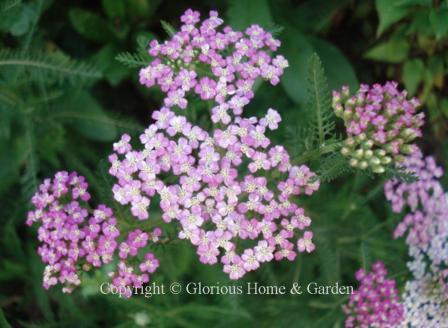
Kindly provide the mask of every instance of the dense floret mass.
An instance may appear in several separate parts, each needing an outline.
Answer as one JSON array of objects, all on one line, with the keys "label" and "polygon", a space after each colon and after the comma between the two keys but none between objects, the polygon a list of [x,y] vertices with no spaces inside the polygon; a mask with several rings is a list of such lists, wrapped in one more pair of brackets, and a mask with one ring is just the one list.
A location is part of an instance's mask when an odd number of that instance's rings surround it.
[{"label": "dense floret mass", "polygon": [[333,106],[335,114],[343,119],[348,137],[341,152],[350,159],[350,164],[354,167],[364,169],[370,168],[377,173],[383,173],[387,165],[402,161],[406,155],[410,154],[416,148],[411,142],[422,134],[420,128],[423,124],[424,113],[417,113],[419,102],[417,98],[408,99],[406,91],[398,91],[396,82],[388,82],[383,85],[375,84],[371,86],[362,84],[357,92],[352,96],[348,87],[344,87],[340,92],[333,91]]}]

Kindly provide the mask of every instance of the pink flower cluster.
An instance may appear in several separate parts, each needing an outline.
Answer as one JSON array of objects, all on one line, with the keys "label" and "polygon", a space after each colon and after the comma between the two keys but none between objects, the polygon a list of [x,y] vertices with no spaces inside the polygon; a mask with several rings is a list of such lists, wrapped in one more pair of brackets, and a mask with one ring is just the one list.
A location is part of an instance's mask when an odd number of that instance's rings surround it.
[{"label": "pink flower cluster", "polygon": [[226,112],[231,109],[237,115],[241,114],[242,107],[247,104],[254,95],[252,90],[256,79],[261,78],[275,85],[279,82],[279,78],[288,64],[287,60],[281,55],[272,58],[270,52],[275,51],[281,43],[258,25],[252,25],[244,32],[234,31],[229,26],[219,29],[223,22],[216,11],[211,11],[209,17],[200,23],[200,16],[199,12],[188,9],[181,17],[182,24],[179,31],[168,40],[160,44],[156,39],[150,42],[149,53],[154,59],[149,66],[140,70],[140,83],[148,87],[157,85],[165,94],[164,105],[169,108],[176,106],[185,110],[188,104],[187,96],[189,92],[203,100],[213,100],[217,103],[213,110],[217,116],[227,117]]},{"label": "pink flower cluster", "polygon": [[[148,87],[158,85],[165,94],[164,107],[153,113],[154,124],[150,125],[140,137],[144,149],[134,150],[129,135],[123,135],[120,141],[114,144],[114,153],[109,158],[111,164],[110,173],[118,179],[113,189],[115,199],[123,205],[130,204],[132,214],[140,220],[149,219],[148,208],[153,197],[158,195],[164,222],[179,221],[181,228],[179,238],[189,240],[196,248],[201,262],[210,265],[221,262],[232,280],[241,278],[245,273],[257,269],[261,263],[286,258],[293,261],[297,252],[310,252],[314,250],[311,231],[304,231],[312,222],[295,203],[295,197],[303,193],[310,195],[320,186],[317,177],[305,166],[292,166],[287,152],[283,146],[271,146],[271,141],[265,134],[268,129],[276,129],[281,118],[277,111],[270,108],[264,118],[242,118],[243,108],[254,97],[253,88],[256,79],[263,78],[275,86],[288,64],[284,56],[271,57],[270,52],[275,51],[281,43],[257,25],[251,25],[244,33],[232,30],[229,26],[218,29],[223,23],[215,11],[210,12],[210,16],[200,23],[200,14],[190,9],[182,15],[180,31],[162,44],[154,40],[150,42],[149,54],[156,59],[140,71],[140,82]],[[172,111],[173,107],[186,108],[188,104],[187,95],[190,91],[202,100],[213,100],[210,117],[214,126],[210,132],[192,124],[183,116],[177,115]]]},{"label": "pink flower cluster", "polygon": [[[148,207],[152,198],[158,194],[164,222],[179,221],[181,228],[179,237],[190,241],[196,247],[200,262],[211,265],[220,261],[232,280],[241,278],[245,273],[257,269],[261,263],[286,258],[293,261],[297,252],[310,252],[314,250],[311,231],[300,232],[310,227],[311,221],[295,203],[295,196],[302,194],[310,195],[320,186],[317,177],[305,166],[292,166],[287,152],[283,146],[271,146],[270,140],[265,134],[266,130],[276,128],[280,118],[279,114],[271,108],[263,119],[234,117],[227,124],[221,120],[220,128],[213,129],[210,133],[188,122],[185,117],[177,115],[166,107],[153,113],[155,123],[150,125],[140,137],[143,149],[134,151],[129,135],[123,135],[120,141],[114,144],[115,153],[109,156],[111,167],[109,173],[116,177],[118,183],[113,186],[114,197],[121,205],[130,204],[133,215],[142,220],[149,218]],[[298,239],[296,247],[293,242]]]},{"label": "pink flower cluster", "polygon": [[151,274],[155,272],[159,266],[159,261],[152,252],[147,252],[144,256],[144,261],[138,264],[138,268],[128,263],[129,260],[137,257],[139,250],[144,248],[148,245],[148,241],[157,242],[161,234],[161,230],[159,228],[155,228],[151,233],[144,232],[138,229],[129,232],[126,241],[121,242],[119,246],[119,256],[120,260],[118,264],[118,270],[109,274],[112,279],[112,283],[120,292],[120,296],[128,297],[132,296],[132,287],[138,288],[143,286],[143,284],[149,282]]},{"label": "pink flower cluster", "polygon": [[69,173],[63,171],[56,173],[53,179],[47,179],[40,185],[38,190],[31,200],[35,208],[28,213],[27,225],[39,222],[38,238],[41,243],[37,251],[43,262],[47,264],[44,271],[43,286],[47,289],[59,282],[64,285],[63,292],[71,292],[73,288],[80,284],[79,269],[88,270],[91,266],[99,267],[106,263],[110,263],[117,245],[117,239],[119,232],[116,226],[116,222],[111,209],[103,205],[99,205],[95,210],[89,212],[87,202],[90,198],[84,177],[80,176],[75,172]]},{"label": "pink flower cluster", "polygon": [[383,173],[386,166],[393,162],[400,162],[416,148],[411,141],[422,134],[420,128],[424,122],[424,113],[417,114],[418,99],[414,98],[407,100],[407,91],[398,91],[396,82],[388,82],[383,85],[377,84],[370,86],[362,84],[355,95],[351,95],[348,87],[344,87],[341,92],[333,91],[333,107],[336,115],[344,120],[348,137],[341,151],[343,155],[350,158],[350,164],[354,167],[365,169],[369,167],[376,173]]},{"label": "pink flower cluster", "polygon": [[389,328],[398,326],[403,321],[404,309],[403,305],[400,301],[398,292],[395,285],[395,280],[390,279],[386,279],[387,271],[384,265],[380,260],[372,265],[372,272],[367,272],[361,268],[357,271],[355,277],[360,283],[359,287],[350,297],[349,303],[342,308],[347,315],[345,323],[345,327],[350,328],[367,328],[374,327]]},{"label": "pink flower cluster", "polygon": [[387,181],[384,187],[386,198],[391,202],[393,211],[398,213],[408,207],[408,212],[403,221],[398,225],[394,233],[395,238],[401,237],[408,231],[407,244],[423,247],[437,234],[447,234],[445,225],[448,217],[448,206],[443,188],[440,182],[443,172],[442,167],[438,167],[433,157],[424,157],[421,151],[417,149],[412,155],[408,156],[400,166],[409,172],[415,174],[418,180],[410,183],[402,182],[395,179]]},{"label": "pink flower cluster", "polygon": [[414,173],[419,181],[409,183],[392,180],[385,182],[385,196],[392,204],[393,211],[398,213],[406,209],[407,213],[403,220],[396,228],[394,234],[395,238],[400,237],[407,233],[406,241],[409,246],[409,255],[413,259],[407,263],[416,280],[430,280],[436,283],[442,294],[448,297],[448,199],[440,182],[443,172],[442,168],[438,167],[433,157],[424,157],[419,149],[404,161],[400,166],[409,172]]}]

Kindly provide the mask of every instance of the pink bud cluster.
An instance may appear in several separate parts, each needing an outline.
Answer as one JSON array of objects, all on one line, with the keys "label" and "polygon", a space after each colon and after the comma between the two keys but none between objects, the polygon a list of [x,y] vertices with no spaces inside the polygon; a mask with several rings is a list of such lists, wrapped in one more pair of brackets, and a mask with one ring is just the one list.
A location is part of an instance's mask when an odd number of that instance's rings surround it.
[{"label": "pink bud cluster", "polygon": [[370,86],[362,84],[356,94],[351,95],[348,87],[344,87],[341,92],[333,91],[333,106],[335,114],[343,119],[348,137],[341,151],[343,155],[349,157],[351,166],[363,169],[371,168],[375,173],[383,173],[386,166],[393,162],[400,162],[416,148],[411,141],[422,135],[420,128],[424,122],[424,113],[417,114],[417,109],[419,102],[417,98],[407,99],[407,91],[398,91],[396,82],[387,82],[383,85],[377,84]]},{"label": "pink bud cluster", "polygon": [[247,104],[254,95],[252,88],[257,78],[268,80],[271,84],[276,85],[288,64],[287,60],[281,55],[272,58],[270,54],[280,46],[280,42],[258,25],[252,25],[243,32],[235,31],[229,26],[218,28],[224,23],[216,11],[211,11],[209,17],[201,22],[199,12],[188,9],[181,17],[182,24],[179,31],[174,34],[172,38],[160,44],[157,40],[152,40],[149,45],[149,53],[154,59],[148,66],[140,70],[140,83],[148,87],[158,85],[165,95],[164,105],[169,108],[176,106],[185,110],[188,104],[187,96],[189,92],[203,100],[214,100],[217,106],[212,110],[219,115],[226,117],[225,112],[231,109],[237,115],[241,114],[242,107]]},{"label": "pink bud cluster", "polygon": [[[283,146],[272,146],[270,140],[265,134],[266,130],[276,128],[280,118],[279,114],[271,108],[263,119],[234,117],[227,123],[221,120],[219,127],[214,128],[210,133],[188,122],[185,117],[177,115],[167,107],[153,113],[155,123],[150,125],[140,137],[144,149],[136,150],[131,146],[129,135],[123,135],[120,141],[114,144],[115,153],[109,156],[111,167],[109,173],[116,177],[118,182],[113,187],[114,197],[122,205],[130,204],[133,215],[142,220],[149,218],[148,207],[152,198],[157,194],[160,198],[160,207],[163,212],[162,217],[165,222],[178,221],[181,227],[179,237],[190,241],[197,249],[201,263],[213,265],[220,261],[232,280],[241,278],[245,273],[257,269],[262,263],[285,258],[292,261],[296,256],[296,252],[310,252],[314,250],[311,231],[301,232],[310,226],[311,220],[295,202],[296,196],[303,194],[310,195],[320,186],[317,177],[305,166],[292,166],[287,152]],[[293,242],[298,239],[296,247]]]},{"label": "pink bud cluster", "polygon": [[403,320],[404,308],[402,303],[400,303],[399,296],[396,286],[395,280],[387,279],[387,271],[384,265],[380,260],[372,265],[372,272],[367,272],[363,269],[359,269],[356,273],[355,277],[360,283],[359,287],[350,297],[349,303],[342,308],[347,315],[345,323],[345,327],[350,328],[364,328],[377,327],[386,328],[397,327]]},{"label": "pink bud cluster", "polygon": [[40,185],[38,190],[31,200],[35,208],[28,213],[27,224],[40,223],[38,230],[38,238],[41,243],[38,249],[38,254],[46,265],[44,273],[43,286],[47,289],[58,283],[64,284],[63,292],[69,292],[80,283],[79,270],[87,270],[91,267],[99,267],[112,261],[113,255],[117,245],[117,239],[119,232],[116,226],[116,222],[111,209],[103,205],[99,205],[96,209],[90,212],[87,201],[91,198],[87,190],[88,186],[84,178],[75,172],[71,173],[62,171],[55,174],[54,179],[47,179]]},{"label": "pink bud cluster", "polygon": [[128,297],[132,296],[132,288],[138,288],[143,286],[143,284],[150,281],[150,274],[154,273],[159,266],[159,261],[152,252],[147,252],[144,256],[144,260],[138,264],[138,268],[129,261],[134,260],[134,263],[140,250],[146,247],[151,240],[154,243],[158,241],[161,234],[161,228],[156,228],[150,233],[144,232],[139,229],[134,230],[128,233],[126,240],[120,243],[118,250],[120,259],[117,270],[109,274],[112,279],[112,284],[120,290],[120,296]]}]

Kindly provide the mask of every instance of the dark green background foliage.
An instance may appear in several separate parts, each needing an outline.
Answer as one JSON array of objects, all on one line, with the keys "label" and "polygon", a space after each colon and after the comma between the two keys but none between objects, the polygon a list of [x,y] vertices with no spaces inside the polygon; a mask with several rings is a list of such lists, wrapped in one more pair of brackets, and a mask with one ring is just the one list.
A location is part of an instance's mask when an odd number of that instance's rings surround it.
[{"label": "dark green background foliage", "polygon": [[[297,162],[306,162],[319,173],[324,182],[318,192],[302,203],[313,220],[317,249],[313,254],[300,256],[295,262],[270,263],[235,284],[257,281],[263,284],[289,285],[294,281],[306,286],[309,282],[355,284],[353,274],[358,267],[368,267],[375,259],[383,259],[401,288],[408,277],[405,265],[407,254],[403,240],[392,240],[391,234],[400,217],[392,214],[381,190],[385,178],[348,170],[341,156],[334,154],[321,155],[326,146],[338,141],[342,130],[326,107],[316,108],[315,97],[328,97],[330,90],[347,84],[355,88],[359,81],[370,83],[394,79],[422,100],[427,118],[421,145],[427,154],[433,154],[442,166],[448,162],[448,90],[446,83],[448,64],[448,5],[446,1],[413,0],[341,1],[319,0],[297,1],[288,0],[178,1],[144,0],[64,1],[36,0],[32,1],[8,0],[0,3],[0,221],[0,327],[136,327],[136,314],[147,313],[150,326],[251,326],[255,324],[268,327],[341,327],[344,317],[339,307],[347,298],[339,295],[263,296],[231,296],[169,295],[123,300],[116,297],[99,295],[98,284],[106,279],[103,271],[85,275],[83,285],[71,295],[63,295],[59,289],[44,291],[41,284],[43,266],[36,254],[36,231],[24,225],[30,197],[41,180],[62,169],[76,170],[88,178],[93,194],[111,206],[111,180],[107,174],[107,157],[113,141],[124,131],[135,136],[150,122],[150,113],[159,107],[161,94],[138,85],[138,65],[148,59],[143,48],[150,38],[166,39],[161,19],[176,27],[181,13],[190,6],[204,13],[216,8],[229,24],[240,30],[255,22],[274,32],[283,42],[281,51],[290,62],[280,85],[273,87],[265,83],[260,85],[255,100],[247,107],[250,114],[262,115],[269,107],[277,108],[284,118],[280,129],[273,136],[276,142],[286,144]],[[188,242],[176,241],[154,248],[162,264],[153,279],[159,283],[196,281],[208,284],[232,284],[219,268],[201,265]],[[117,208],[120,220],[136,224],[126,208]],[[199,121],[206,111],[204,105],[195,104],[194,118]],[[310,61],[313,52],[319,55],[327,78],[328,88],[317,56]],[[313,124],[318,117],[324,120],[323,130]],[[159,210],[155,207],[151,212],[154,220],[158,220]],[[310,72],[317,74],[318,80],[309,81]],[[313,83],[319,84],[318,93],[313,92]],[[171,236],[175,227],[165,227]]]}]

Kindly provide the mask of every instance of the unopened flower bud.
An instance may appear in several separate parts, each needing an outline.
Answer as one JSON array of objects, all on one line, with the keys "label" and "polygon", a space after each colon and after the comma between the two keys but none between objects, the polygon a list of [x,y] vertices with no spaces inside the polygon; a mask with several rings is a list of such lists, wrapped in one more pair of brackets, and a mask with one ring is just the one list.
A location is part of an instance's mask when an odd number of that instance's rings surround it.
[{"label": "unopened flower bud", "polygon": [[341,152],[342,155],[347,156],[350,152],[350,150],[346,147],[342,147]]},{"label": "unopened flower bud", "polygon": [[354,158],[352,158],[351,160],[350,158],[349,164],[353,167],[357,167],[358,165],[358,160]]},{"label": "unopened flower bud", "polygon": [[377,165],[381,164],[381,162],[379,158],[377,157],[373,157],[370,159],[370,163],[374,166],[379,166]]},{"label": "unopened flower bud", "polygon": [[367,168],[369,166],[367,161],[361,161],[359,164],[359,168],[363,170]]}]

